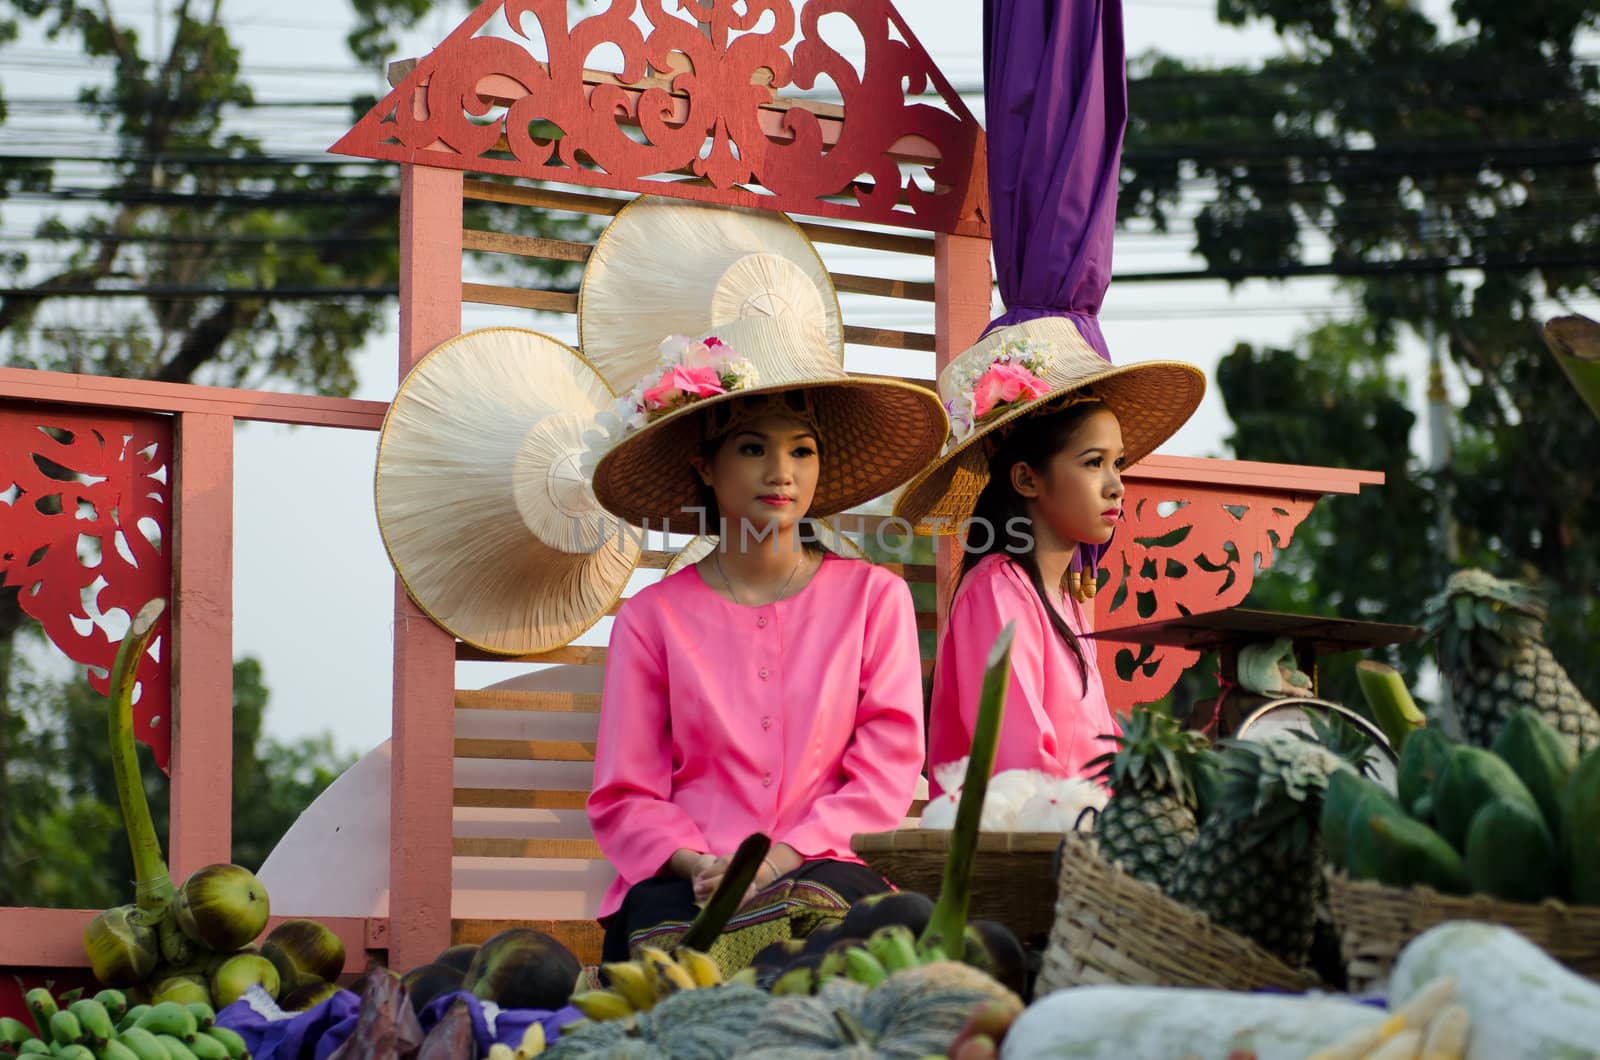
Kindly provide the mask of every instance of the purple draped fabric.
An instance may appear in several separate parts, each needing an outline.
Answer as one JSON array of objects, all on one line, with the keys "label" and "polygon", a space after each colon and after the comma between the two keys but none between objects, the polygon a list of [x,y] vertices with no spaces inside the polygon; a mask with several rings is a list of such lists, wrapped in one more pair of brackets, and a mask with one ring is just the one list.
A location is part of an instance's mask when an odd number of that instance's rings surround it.
[{"label": "purple draped fabric", "polygon": [[1068,316],[1102,357],[1111,360],[1097,317],[1110,280],[1120,157],[1127,118],[1127,96],[1121,0],[986,0],[984,11],[985,102],[992,239],[999,289],[1007,311],[991,323],[990,329],[1047,316]]},{"label": "purple draped fabric", "polygon": [[[1121,150],[1127,121],[1127,89],[1121,0],[986,0],[984,8],[985,113],[991,230],[998,285],[1006,310],[987,330],[1048,316],[1070,317],[1082,337],[1108,362],[1112,359],[1097,317],[1110,280]],[[1106,546],[1080,545],[1071,568],[1097,568]]]}]

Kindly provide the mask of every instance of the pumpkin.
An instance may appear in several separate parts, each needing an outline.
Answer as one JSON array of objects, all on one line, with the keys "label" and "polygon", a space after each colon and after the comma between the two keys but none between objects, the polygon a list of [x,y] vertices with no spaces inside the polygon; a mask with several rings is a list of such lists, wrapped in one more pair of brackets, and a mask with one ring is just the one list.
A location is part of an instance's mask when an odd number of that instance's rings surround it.
[{"label": "pumpkin", "polygon": [[566,1033],[541,1056],[554,1060],[730,1060],[746,1055],[745,1041],[750,1027],[759,1021],[772,1000],[765,992],[741,984],[680,991],[657,1004],[652,1010],[623,1019],[583,1024]]},{"label": "pumpkin", "polygon": [[774,997],[760,1021],[749,1034],[741,1055],[760,1060],[806,1060],[823,1057],[850,1057],[859,1060],[919,1060],[923,1057],[943,1054],[976,1008],[984,1002],[999,998],[1021,1010],[1021,1000],[985,974],[959,962],[943,961],[895,973],[873,990],[848,979],[828,979],[815,995]]}]

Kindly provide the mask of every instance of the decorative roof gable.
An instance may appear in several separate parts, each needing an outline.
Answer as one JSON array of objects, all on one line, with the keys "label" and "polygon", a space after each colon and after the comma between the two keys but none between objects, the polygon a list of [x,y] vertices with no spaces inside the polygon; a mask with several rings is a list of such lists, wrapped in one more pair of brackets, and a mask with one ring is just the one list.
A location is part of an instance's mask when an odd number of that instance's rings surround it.
[{"label": "decorative roof gable", "polygon": [[[566,0],[487,0],[329,150],[341,154],[961,234],[988,235],[983,131],[888,0],[679,0],[686,15],[664,11],[664,0],[612,0],[605,10],[570,23]],[[622,56],[620,74],[585,69],[596,53]],[[865,59],[848,59],[828,39],[859,36]],[[832,81],[841,104],[792,96]],[[931,84],[944,106],[918,100]]]}]

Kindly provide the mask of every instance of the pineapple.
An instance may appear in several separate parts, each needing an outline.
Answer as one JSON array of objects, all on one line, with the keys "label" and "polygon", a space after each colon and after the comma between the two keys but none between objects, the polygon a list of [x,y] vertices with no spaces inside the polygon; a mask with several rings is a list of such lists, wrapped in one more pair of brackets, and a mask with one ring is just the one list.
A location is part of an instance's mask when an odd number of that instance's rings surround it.
[{"label": "pineapple", "polygon": [[1255,941],[1293,967],[1303,966],[1310,948],[1321,887],[1321,849],[1318,820],[1329,774],[1348,765],[1340,757],[1318,743],[1290,733],[1274,733],[1258,741],[1223,741],[1224,781],[1217,809],[1206,819],[1178,867],[1168,891],[1173,898],[1207,914],[1216,923]]},{"label": "pineapple", "polygon": [[1437,638],[1437,656],[1466,742],[1488,748],[1506,721],[1518,708],[1531,707],[1581,754],[1600,746],[1600,717],[1542,641],[1542,625],[1548,610],[1533,588],[1474,569],[1455,572],[1444,590],[1426,603],[1425,614],[1430,633]]},{"label": "pineapple", "polygon": [[1183,731],[1171,717],[1141,706],[1129,716],[1122,734],[1101,736],[1118,747],[1087,764],[1099,768],[1095,778],[1109,785],[1113,794],[1096,821],[1095,831],[1101,853],[1137,878],[1165,888],[1184,853],[1197,834],[1195,791],[1188,773],[1189,762],[1207,745],[1201,734]]}]

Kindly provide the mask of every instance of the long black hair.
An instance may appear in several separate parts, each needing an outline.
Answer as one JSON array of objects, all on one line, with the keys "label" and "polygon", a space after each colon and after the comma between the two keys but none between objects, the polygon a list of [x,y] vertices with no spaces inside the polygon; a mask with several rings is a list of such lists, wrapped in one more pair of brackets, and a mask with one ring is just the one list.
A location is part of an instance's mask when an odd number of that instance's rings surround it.
[{"label": "long black hair", "polygon": [[1088,663],[1080,641],[1052,603],[1045,587],[1034,550],[1016,550],[1011,528],[1016,520],[1029,523],[1026,499],[1017,493],[1012,483],[1011,470],[1020,461],[1042,475],[1051,459],[1067,447],[1074,433],[1091,414],[1107,408],[1101,401],[1079,401],[1061,410],[1021,417],[989,437],[998,437],[988,468],[988,481],[979,496],[963,537],[963,558],[957,585],[989,554],[1004,552],[1024,571],[1044,607],[1054,630],[1074,652],[1087,693]]}]

